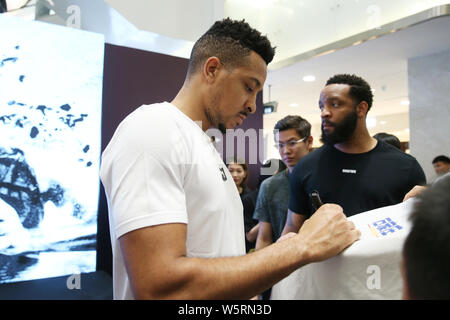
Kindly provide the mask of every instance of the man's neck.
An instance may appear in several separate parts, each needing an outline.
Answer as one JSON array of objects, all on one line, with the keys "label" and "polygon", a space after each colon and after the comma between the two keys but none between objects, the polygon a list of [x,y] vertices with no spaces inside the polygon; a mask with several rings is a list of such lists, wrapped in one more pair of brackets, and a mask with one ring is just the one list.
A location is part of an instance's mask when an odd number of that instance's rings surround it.
[{"label": "man's neck", "polygon": [[193,89],[194,84],[185,82],[185,83],[178,93],[176,97],[171,101],[172,104],[194,121],[200,124],[203,131],[205,131],[210,128],[211,124],[206,118],[204,109],[202,108],[203,102],[201,99],[201,95],[195,93],[199,91]]},{"label": "man's neck", "polygon": [[344,153],[356,154],[368,152],[376,147],[378,141],[374,138],[372,138],[368,132],[367,128],[363,128],[362,130],[355,130],[355,132],[351,138],[344,142],[335,144],[334,147]]}]

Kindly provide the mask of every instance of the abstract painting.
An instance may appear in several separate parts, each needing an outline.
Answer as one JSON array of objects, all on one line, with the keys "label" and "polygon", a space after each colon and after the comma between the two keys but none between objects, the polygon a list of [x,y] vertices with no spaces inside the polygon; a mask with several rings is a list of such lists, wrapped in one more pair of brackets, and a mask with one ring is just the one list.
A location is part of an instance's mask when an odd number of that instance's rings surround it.
[{"label": "abstract painting", "polygon": [[0,14],[0,153],[0,283],[21,281],[89,272],[95,271],[96,251],[97,216],[99,193],[99,167],[101,136],[101,114],[104,48],[104,36],[97,34],[35,21],[28,21]]}]

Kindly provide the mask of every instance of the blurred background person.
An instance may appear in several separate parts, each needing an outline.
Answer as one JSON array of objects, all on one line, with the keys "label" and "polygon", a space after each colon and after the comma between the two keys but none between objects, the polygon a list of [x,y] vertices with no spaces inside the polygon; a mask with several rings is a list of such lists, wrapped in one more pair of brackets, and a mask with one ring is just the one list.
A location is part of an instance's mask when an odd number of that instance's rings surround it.
[{"label": "blurred background person", "polygon": [[401,147],[401,143],[399,139],[394,135],[388,133],[382,132],[376,134],[372,137],[380,141],[383,141],[403,151]]},{"label": "blurred background person", "polygon": [[249,205],[251,208],[251,199],[247,197],[253,192],[247,186],[249,175],[248,165],[244,160],[238,159],[235,157],[232,159],[227,161],[227,167],[232,177],[240,195],[244,210],[243,213],[245,236],[245,240],[246,252],[248,252],[254,247],[254,243],[252,246],[252,242],[247,239],[247,235],[251,230],[255,226],[251,218],[247,217],[246,211],[250,210],[252,209],[248,209]]},{"label": "blurred background person", "polygon": [[286,219],[289,201],[290,186],[289,183],[289,174],[300,159],[310,152],[312,147],[313,139],[311,135],[311,124],[306,120],[299,116],[295,116],[289,115],[277,122],[274,128],[275,140],[275,146],[278,150],[283,161],[286,165],[287,169],[280,173],[274,176],[269,178],[262,183],[258,196],[254,216],[259,222],[259,229],[256,247],[257,250],[265,247],[276,241],[280,236],[284,226]]},{"label": "blurred background person", "polygon": [[[312,149],[313,139],[311,135],[311,124],[306,120],[299,116],[289,115],[278,121],[274,128],[275,146],[278,150],[283,162],[286,164],[287,168],[283,171],[264,181],[261,185],[257,200],[254,216],[258,221],[258,231],[256,245],[256,251],[268,246],[279,239],[283,230],[286,220],[288,209],[290,189],[289,175],[299,160],[309,153]],[[265,300],[270,298],[270,289],[261,294],[261,299]]]},{"label": "blurred background person", "polygon": [[403,288],[403,299],[431,299],[435,300],[440,299],[450,300],[450,182],[450,175],[447,175],[421,193],[414,204],[410,219],[412,223],[411,230],[406,239],[403,248],[402,273],[404,285]]},{"label": "blurred background person", "polygon": [[442,176],[450,172],[450,158],[444,155],[440,155],[436,157],[435,157],[432,162],[435,172],[438,177]]},{"label": "blurred background person", "polygon": [[227,167],[231,175],[238,190],[241,200],[249,191],[247,186],[248,180],[248,166],[245,161],[240,159],[235,158],[227,162]]},{"label": "blurred background person", "polygon": [[261,167],[261,172],[258,179],[258,184],[256,189],[250,191],[244,196],[242,200],[244,209],[244,223],[246,239],[246,248],[247,252],[251,252],[255,247],[258,231],[258,220],[253,217],[259,189],[263,181],[272,176],[280,172],[282,172],[287,168],[283,161],[279,159],[268,159]]}]

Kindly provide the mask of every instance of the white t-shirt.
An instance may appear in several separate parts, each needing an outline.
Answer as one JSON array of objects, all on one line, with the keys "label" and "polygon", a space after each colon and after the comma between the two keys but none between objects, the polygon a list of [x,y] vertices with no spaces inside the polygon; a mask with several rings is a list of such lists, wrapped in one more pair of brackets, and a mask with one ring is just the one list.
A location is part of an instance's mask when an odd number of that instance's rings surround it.
[{"label": "white t-shirt", "polygon": [[383,299],[394,300],[401,299],[403,284],[400,267],[403,245],[411,227],[409,217],[414,199],[398,204],[376,209],[352,216],[347,219],[354,222],[356,228],[361,231],[361,238],[337,256],[325,261],[310,264],[298,269],[272,287],[271,299],[278,300],[318,300],[338,300]]},{"label": "white t-shirt", "polygon": [[210,258],[241,255],[245,254],[243,207],[235,184],[225,164],[209,138],[198,125],[172,104],[166,102],[157,104],[141,106],[123,120],[103,153],[100,174],[106,193],[108,205],[113,256],[113,286],[115,299],[134,299],[120,249],[118,239],[128,232],[145,227],[170,223],[187,223],[186,249],[188,257]]}]

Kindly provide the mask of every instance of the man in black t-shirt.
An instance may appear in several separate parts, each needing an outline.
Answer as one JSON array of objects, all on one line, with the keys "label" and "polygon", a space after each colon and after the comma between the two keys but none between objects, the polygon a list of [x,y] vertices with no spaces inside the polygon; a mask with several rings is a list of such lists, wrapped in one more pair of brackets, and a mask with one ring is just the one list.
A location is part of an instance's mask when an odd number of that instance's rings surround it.
[{"label": "man in black t-shirt", "polygon": [[426,181],[424,172],[415,158],[387,144],[371,137],[366,126],[366,116],[372,105],[373,95],[369,84],[361,78],[355,75],[340,74],[334,76],[328,80],[320,95],[319,104],[322,122],[322,132],[321,141],[325,144],[300,160],[292,172],[290,180],[291,186],[291,193],[287,220],[282,235],[291,232],[298,232],[304,221],[314,213],[315,209],[311,201],[311,196],[313,192],[319,193],[322,203],[334,203],[340,205],[343,209],[345,214],[349,216],[377,208],[402,202],[404,195],[416,185],[424,185]]}]

